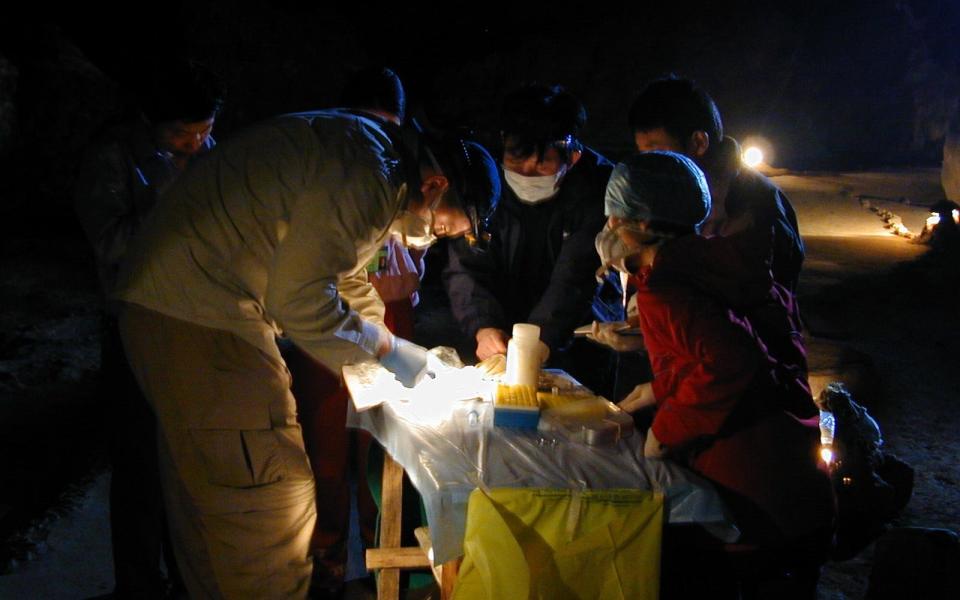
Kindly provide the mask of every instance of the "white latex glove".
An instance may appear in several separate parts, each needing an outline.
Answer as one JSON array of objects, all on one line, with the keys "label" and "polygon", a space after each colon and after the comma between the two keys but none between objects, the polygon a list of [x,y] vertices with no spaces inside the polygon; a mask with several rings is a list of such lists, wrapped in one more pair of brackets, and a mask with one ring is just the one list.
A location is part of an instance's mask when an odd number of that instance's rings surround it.
[{"label": "white latex glove", "polygon": [[647,458],[662,458],[666,456],[667,452],[667,447],[662,445],[655,436],[651,427],[647,432],[644,445],[644,456]]},{"label": "white latex glove", "polygon": [[645,349],[643,337],[639,335],[621,335],[616,331],[630,327],[626,322],[602,322],[593,321],[591,332],[587,334],[587,337],[597,343],[607,346],[616,351],[621,352],[641,351]]},{"label": "white latex glove", "polygon": [[395,376],[405,387],[412,388],[426,375],[435,376],[428,366],[428,351],[422,347],[402,338],[394,337],[391,344],[391,349],[379,359],[383,367],[392,372]]},{"label": "white latex glove", "polygon": [[629,413],[633,413],[656,404],[656,399],[653,392],[651,383],[647,382],[638,385],[617,404],[619,408]]},{"label": "white latex glove", "polygon": [[505,331],[495,328],[482,328],[477,331],[476,336],[477,346],[476,353],[478,360],[482,361],[495,354],[505,354],[507,350],[507,344],[510,336]]},{"label": "white latex glove", "polygon": [[503,375],[506,370],[506,356],[503,354],[494,354],[480,362],[475,367],[487,375]]}]

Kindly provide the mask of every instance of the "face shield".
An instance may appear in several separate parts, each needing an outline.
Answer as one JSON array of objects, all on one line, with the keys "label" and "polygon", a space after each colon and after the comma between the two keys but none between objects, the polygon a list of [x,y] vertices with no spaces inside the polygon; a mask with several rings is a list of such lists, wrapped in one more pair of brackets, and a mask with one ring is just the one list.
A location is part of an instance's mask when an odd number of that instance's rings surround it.
[{"label": "face shield", "polygon": [[[623,223],[612,228],[608,222],[594,240],[594,245],[600,258],[600,267],[596,272],[597,281],[601,281],[608,270],[615,269],[623,273],[627,273],[626,259],[640,252],[640,248],[635,248],[628,245],[620,236],[619,230],[631,226]],[[635,232],[640,233],[638,229],[632,228]]]},{"label": "face shield", "polygon": [[[441,204],[442,196],[438,196],[427,208],[428,218],[405,208],[391,225],[391,229],[399,238],[401,242],[405,247],[416,250],[426,250],[435,243],[438,239],[434,232],[435,210]],[[406,184],[402,185],[401,194],[406,195],[407,189]]]},{"label": "face shield", "polygon": [[[626,259],[639,253],[642,249],[642,245],[649,243],[655,243],[660,238],[648,234],[629,222],[624,222],[612,227],[609,222],[595,238],[595,248],[601,260],[601,267],[597,270],[596,275],[598,282],[602,280],[607,271],[612,268],[622,273],[629,273],[626,264]],[[628,230],[632,232],[634,237],[639,239],[640,246],[633,246],[624,241],[621,234],[622,230]]]},{"label": "face shield", "polygon": [[[500,195],[500,181],[495,162],[481,145],[455,136],[439,136],[425,133],[416,120],[412,119],[403,127],[398,129],[394,139],[403,156],[406,174],[407,195],[421,196],[422,178],[420,168],[424,166],[447,179],[449,185],[443,195],[433,199],[427,208],[416,213],[406,210],[399,215],[392,226],[393,231],[410,247],[426,248],[444,235],[463,236],[473,249],[483,249],[491,238],[488,229]],[[456,221],[469,222],[468,226],[462,228]],[[454,230],[446,230],[452,223]]]},{"label": "face shield", "polygon": [[490,229],[492,220],[500,195],[500,182],[495,163],[486,150],[480,145],[474,142],[457,138],[447,142],[444,146],[450,169],[442,170],[430,146],[423,145],[428,158],[435,167],[447,175],[450,185],[444,196],[444,201],[447,206],[462,211],[471,226],[462,235],[471,249],[475,251],[486,251],[492,236]]}]

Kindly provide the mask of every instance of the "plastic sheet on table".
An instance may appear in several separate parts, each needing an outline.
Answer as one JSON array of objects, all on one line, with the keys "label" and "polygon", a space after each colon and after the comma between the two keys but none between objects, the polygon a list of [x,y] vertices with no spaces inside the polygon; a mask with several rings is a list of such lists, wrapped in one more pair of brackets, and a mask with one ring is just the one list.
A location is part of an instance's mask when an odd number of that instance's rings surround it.
[{"label": "plastic sheet on table", "polygon": [[[493,427],[493,405],[477,371],[468,366],[460,373],[448,372],[439,374],[430,393],[405,392],[400,398],[384,398],[377,407],[361,411],[350,406],[347,425],[368,430],[407,473],[424,500],[436,565],[461,555],[469,494],[476,488],[486,489],[510,487],[572,489],[576,490],[626,488],[663,492],[668,524],[701,524],[723,541],[734,541],[739,535],[715,489],[708,482],[671,461],[649,460],[643,457],[643,435],[636,434],[605,446],[593,446],[571,442],[556,433]],[[549,372],[547,379],[569,381],[574,388],[578,384],[563,372]],[[442,380],[453,377],[462,380],[450,385]],[[437,394],[446,385],[450,395]]]}]

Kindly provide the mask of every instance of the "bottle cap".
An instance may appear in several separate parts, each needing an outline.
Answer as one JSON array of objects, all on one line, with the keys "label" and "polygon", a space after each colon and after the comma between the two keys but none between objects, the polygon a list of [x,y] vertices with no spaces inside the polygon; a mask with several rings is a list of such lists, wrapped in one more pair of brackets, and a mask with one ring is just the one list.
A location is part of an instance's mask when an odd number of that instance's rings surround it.
[{"label": "bottle cap", "polygon": [[512,336],[518,343],[539,341],[540,337],[540,327],[536,325],[524,323],[517,323],[513,325]]}]

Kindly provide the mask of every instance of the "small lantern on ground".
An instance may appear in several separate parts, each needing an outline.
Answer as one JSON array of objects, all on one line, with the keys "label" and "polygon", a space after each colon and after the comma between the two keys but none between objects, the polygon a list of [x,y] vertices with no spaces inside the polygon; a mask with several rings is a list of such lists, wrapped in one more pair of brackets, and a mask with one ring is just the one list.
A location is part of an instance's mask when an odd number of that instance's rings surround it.
[{"label": "small lantern on ground", "polygon": [[946,249],[947,247],[960,248],[960,227],[958,223],[960,219],[960,205],[952,201],[944,199],[937,202],[930,206],[931,215],[927,219],[921,238],[922,241],[940,249]]}]

